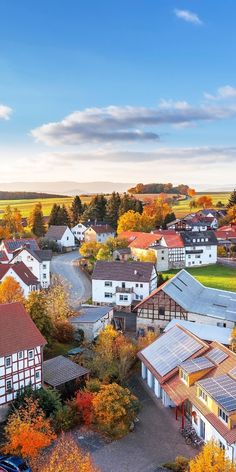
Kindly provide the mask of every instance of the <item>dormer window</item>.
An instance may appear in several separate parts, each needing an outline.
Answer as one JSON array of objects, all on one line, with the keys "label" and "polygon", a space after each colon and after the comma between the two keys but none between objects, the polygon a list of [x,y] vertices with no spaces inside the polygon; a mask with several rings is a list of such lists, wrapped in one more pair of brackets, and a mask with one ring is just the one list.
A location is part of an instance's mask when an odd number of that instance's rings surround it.
[{"label": "dormer window", "polygon": [[218,408],[218,415],[224,422],[228,424],[228,415],[220,408]]},{"label": "dormer window", "polygon": [[188,376],[181,368],[180,372],[180,376],[182,381],[186,384],[188,383]]},{"label": "dormer window", "polygon": [[206,404],[208,400],[208,396],[200,387],[199,392],[199,398],[205,402]]}]

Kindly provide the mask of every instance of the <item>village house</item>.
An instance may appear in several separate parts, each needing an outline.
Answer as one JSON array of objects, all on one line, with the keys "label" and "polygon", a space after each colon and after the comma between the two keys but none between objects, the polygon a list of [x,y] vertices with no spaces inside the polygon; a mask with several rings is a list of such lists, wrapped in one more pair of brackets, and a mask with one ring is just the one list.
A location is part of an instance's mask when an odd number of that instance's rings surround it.
[{"label": "village house", "polygon": [[150,345],[137,354],[141,362],[141,376],[153,395],[159,399],[165,407],[169,407],[173,409],[177,421],[180,417],[182,427],[185,427],[185,418],[189,421],[199,437],[204,441],[215,440],[224,451],[231,461],[236,461],[236,354],[218,342],[206,343],[181,326],[176,325],[166,333],[161,336]]},{"label": "village house", "polygon": [[231,329],[235,326],[236,320],[236,293],[228,291],[211,288],[204,286],[185,270],[180,270],[175,276],[159,287],[145,299],[136,306],[137,318],[137,330],[152,330],[158,332],[168,324],[173,318],[217,326],[226,327]]},{"label": "village house", "polygon": [[71,228],[71,230],[75,237],[77,241],[82,242],[84,241],[84,235],[85,231],[87,228],[88,227],[81,223],[77,223],[74,227]]},{"label": "village house", "polygon": [[20,262],[23,262],[34,275],[40,283],[40,288],[48,288],[50,285],[50,264],[52,257],[52,250],[31,250],[27,248],[23,248],[15,251],[11,262],[13,264]]},{"label": "village house", "polygon": [[183,240],[180,234],[174,231],[167,231],[169,230],[160,232],[161,236],[160,243],[160,245],[165,247],[168,248],[168,269],[177,268],[181,268],[185,267],[185,249]]},{"label": "village house", "polygon": [[160,238],[161,238],[159,234],[148,233],[144,232],[126,231],[124,231],[119,234],[119,239],[125,239],[128,241],[130,250],[131,250],[131,255],[132,255],[134,259],[139,260],[140,257],[145,257],[150,249],[150,246],[155,244],[159,242]]},{"label": "village house", "polygon": [[43,348],[46,343],[46,341],[41,334],[21,303],[13,303],[0,305],[0,419],[3,419],[10,402],[15,398],[18,391],[31,384],[33,388],[40,388],[42,384],[42,358]]},{"label": "village house", "polygon": [[220,227],[216,232],[215,230],[215,235],[217,239],[218,243],[219,246],[223,247],[227,250],[229,251],[232,246],[236,245],[236,224],[231,224]]},{"label": "village house", "polygon": [[95,304],[111,304],[121,308],[121,307],[130,309],[132,304],[140,300],[142,300],[152,292],[157,287],[157,275],[154,263],[142,262],[124,262],[116,261],[112,262],[102,261],[97,261],[92,276],[92,299]]},{"label": "village house", "polygon": [[82,305],[79,311],[77,316],[74,316],[69,320],[75,330],[75,339],[76,337],[76,331],[81,330],[84,332],[84,336],[86,341],[92,342],[109,323],[110,325],[113,318],[113,307],[109,306],[100,306],[86,305]]},{"label": "village house", "polygon": [[66,248],[70,248],[75,246],[75,237],[74,235],[68,226],[62,225],[61,226],[51,225],[48,229],[48,230],[44,238],[50,240],[48,241],[53,241],[57,244],[60,249]]},{"label": "village house", "polygon": [[180,233],[182,239],[184,244],[185,250],[185,267],[194,266],[214,264],[217,262],[217,239],[215,235],[214,231],[202,231],[204,232],[196,231],[186,231]]},{"label": "village house", "polygon": [[177,219],[167,224],[167,228],[170,230],[181,231],[201,231],[214,230],[218,228],[218,222],[216,217],[212,216],[207,216],[196,213],[192,214],[190,214],[183,217],[185,218]]},{"label": "village house", "polygon": [[38,244],[36,240],[32,238],[21,238],[17,239],[8,239],[2,240],[1,244],[0,245],[0,250],[4,252],[9,262],[14,257],[15,251],[25,247],[31,250],[39,250],[39,248]]},{"label": "village house", "polygon": [[125,248],[119,248],[115,250],[114,249],[113,256],[113,260],[116,261],[129,261],[127,260],[132,259],[131,248],[129,247]]},{"label": "village house", "polygon": [[87,228],[84,232],[84,240],[85,242],[89,242],[93,241],[96,242],[105,243],[107,239],[111,237],[114,238],[115,236],[115,231],[111,226],[107,224],[103,224],[99,225],[98,224],[96,225],[92,225]]},{"label": "village house", "polygon": [[7,277],[12,277],[20,286],[22,290],[24,298],[27,298],[29,294],[33,291],[40,290],[40,283],[36,276],[33,274],[23,262],[19,262],[14,264],[0,264],[0,284]]}]

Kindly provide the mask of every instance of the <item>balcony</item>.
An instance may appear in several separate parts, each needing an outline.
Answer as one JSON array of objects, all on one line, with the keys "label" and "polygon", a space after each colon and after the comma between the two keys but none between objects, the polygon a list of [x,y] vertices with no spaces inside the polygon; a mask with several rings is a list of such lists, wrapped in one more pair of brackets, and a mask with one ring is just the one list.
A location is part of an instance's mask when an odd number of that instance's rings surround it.
[{"label": "balcony", "polygon": [[130,288],[128,288],[116,287],[116,293],[127,293],[129,294],[134,292],[134,291],[132,287]]},{"label": "balcony", "polygon": [[203,252],[203,250],[201,249],[192,250],[194,249],[190,250],[186,250],[186,254],[202,254]]}]

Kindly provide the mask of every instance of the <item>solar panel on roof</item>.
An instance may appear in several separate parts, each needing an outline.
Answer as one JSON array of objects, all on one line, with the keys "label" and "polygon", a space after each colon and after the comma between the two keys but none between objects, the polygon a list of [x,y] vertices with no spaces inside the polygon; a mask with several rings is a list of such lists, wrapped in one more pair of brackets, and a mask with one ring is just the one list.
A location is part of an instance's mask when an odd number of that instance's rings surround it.
[{"label": "solar panel on roof", "polygon": [[236,410],[236,381],[231,378],[226,374],[221,376],[204,379],[198,382],[201,387],[218,403],[227,411],[232,411]]},{"label": "solar panel on roof", "polygon": [[214,348],[214,349],[207,353],[207,357],[217,365],[224,361],[228,356],[225,352],[218,348]]},{"label": "solar panel on roof", "polygon": [[191,373],[196,372],[210,368],[215,367],[215,366],[210,360],[205,357],[198,357],[200,358],[191,359],[184,362],[179,366],[183,369],[188,373]]},{"label": "solar panel on roof", "polygon": [[143,355],[161,376],[165,375],[175,368],[202,348],[202,344],[196,340],[190,335],[186,333],[176,325],[174,328],[168,331],[168,332],[142,351]]}]

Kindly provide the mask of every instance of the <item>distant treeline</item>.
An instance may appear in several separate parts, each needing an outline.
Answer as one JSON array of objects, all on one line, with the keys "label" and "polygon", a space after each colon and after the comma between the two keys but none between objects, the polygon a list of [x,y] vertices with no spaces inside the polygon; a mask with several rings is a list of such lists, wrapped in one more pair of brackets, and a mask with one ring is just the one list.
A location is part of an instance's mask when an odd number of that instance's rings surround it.
[{"label": "distant treeline", "polygon": [[64,195],[52,194],[45,193],[27,192],[16,192],[0,191],[0,200],[21,200],[28,199],[57,198],[62,198],[63,196]]},{"label": "distant treeline", "polygon": [[177,186],[173,186],[173,184],[171,183],[155,183],[145,184],[139,183],[134,187],[129,189],[128,192],[132,194],[156,194],[163,193],[188,195],[189,191],[189,186],[184,184],[181,184]]}]

